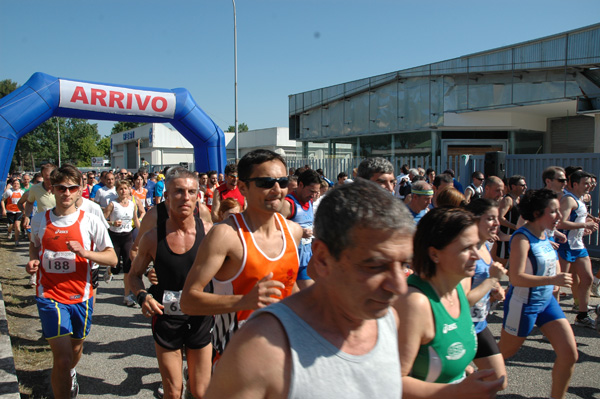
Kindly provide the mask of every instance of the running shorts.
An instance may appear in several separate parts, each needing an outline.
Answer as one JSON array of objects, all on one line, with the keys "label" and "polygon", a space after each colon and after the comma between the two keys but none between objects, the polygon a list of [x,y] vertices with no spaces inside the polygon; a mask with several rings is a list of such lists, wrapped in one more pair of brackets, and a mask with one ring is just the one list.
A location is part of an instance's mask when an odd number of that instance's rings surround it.
[{"label": "running shorts", "polygon": [[42,327],[43,336],[47,339],[51,339],[64,336],[70,336],[75,339],[85,339],[89,333],[92,325],[93,303],[93,297],[83,302],[74,304],[63,304],[52,299],[36,297],[37,305]]},{"label": "running shorts", "polygon": [[175,350],[182,349],[184,346],[189,349],[200,349],[205,347],[210,344],[214,320],[213,316],[172,316],[164,315],[154,315],[152,319],[152,326],[153,336],[156,342],[162,347],[169,350]]}]

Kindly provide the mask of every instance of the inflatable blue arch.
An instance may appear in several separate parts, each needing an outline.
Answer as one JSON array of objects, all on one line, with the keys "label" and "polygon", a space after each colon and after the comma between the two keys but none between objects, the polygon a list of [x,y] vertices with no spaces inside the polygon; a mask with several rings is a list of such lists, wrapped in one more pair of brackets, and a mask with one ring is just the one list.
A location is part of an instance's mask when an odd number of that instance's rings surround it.
[{"label": "inflatable blue arch", "polygon": [[150,123],[170,123],[193,145],[196,169],[200,171],[216,170],[222,172],[226,164],[226,152],[224,133],[196,103],[187,89],[179,88],[171,90],[108,84],[58,78],[39,72],[32,75],[30,79],[21,87],[0,100],[0,190],[3,190],[18,139],[26,134],[48,119],[54,116],[72,118]]}]

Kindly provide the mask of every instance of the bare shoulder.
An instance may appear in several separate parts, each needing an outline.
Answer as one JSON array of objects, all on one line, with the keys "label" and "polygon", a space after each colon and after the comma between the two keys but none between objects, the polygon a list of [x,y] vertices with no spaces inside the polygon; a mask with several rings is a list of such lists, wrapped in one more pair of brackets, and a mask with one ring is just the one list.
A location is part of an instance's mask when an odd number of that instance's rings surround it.
[{"label": "bare shoulder", "polygon": [[206,395],[207,398],[286,398],[289,390],[289,383],[291,371],[291,358],[288,340],[284,329],[276,317],[268,313],[263,313],[248,321],[234,336],[228,345],[216,368]]},{"label": "bare shoulder", "polygon": [[291,233],[297,243],[299,243],[302,237],[303,233],[302,227],[297,223],[290,220],[286,220],[287,223],[289,227]]}]

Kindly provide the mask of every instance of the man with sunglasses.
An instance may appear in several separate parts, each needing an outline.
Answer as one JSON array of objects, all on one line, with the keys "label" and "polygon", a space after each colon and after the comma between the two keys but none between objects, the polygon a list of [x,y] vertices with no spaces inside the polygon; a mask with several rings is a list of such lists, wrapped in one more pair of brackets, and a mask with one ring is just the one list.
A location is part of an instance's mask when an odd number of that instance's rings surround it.
[{"label": "man with sunglasses", "polygon": [[311,169],[307,169],[298,176],[298,185],[296,189],[286,196],[281,213],[287,218],[297,223],[302,227],[303,233],[302,238],[298,246],[300,265],[297,280],[298,288],[303,289],[314,283],[307,273],[307,267],[312,255],[313,224],[314,218],[313,202],[319,197],[321,179],[319,173]]},{"label": "man with sunglasses", "polygon": [[[297,224],[287,220],[280,214],[287,192],[287,170],[285,162],[279,154],[268,150],[255,150],[245,155],[238,163],[239,189],[246,199],[247,207],[241,214],[236,214],[213,227],[201,244],[192,268],[188,275],[181,297],[181,310],[188,315],[215,315],[215,327],[213,331],[213,345],[219,356],[231,337],[250,315],[255,310],[276,302],[290,295],[295,288],[299,262],[296,245],[302,237],[302,228]],[[207,293],[203,290],[212,281],[215,293]]]},{"label": "man with sunglasses", "polygon": [[75,371],[75,367],[82,355],[83,343],[91,328],[93,308],[93,292],[91,284],[91,262],[115,266],[117,261],[107,230],[97,217],[76,207],[76,201],[81,197],[81,172],[71,165],[65,165],[53,171],[51,177],[51,189],[55,198],[56,206],[48,211],[36,213],[31,222],[32,234],[29,250],[30,260],[26,266],[27,273],[37,274],[36,299],[43,335],[47,339],[53,354],[53,365],[51,377],[51,384],[55,398],[76,398],[79,388]]},{"label": "man with sunglasses", "polygon": [[238,187],[238,166],[234,164],[228,164],[225,169],[225,182],[219,186],[213,194],[213,198],[211,214],[214,223],[218,222],[218,213],[221,201],[227,198],[235,198],[240,205],[240,209],[245,209],[246,202]]},{"label": "man with sunglasses", "polygon": [[466,204],[473,200],[479,198],[483,198],[483,189],[484,177],[483,173],[479,171],[475,171],[472,175],[472,183],[468,185],[464,192]]}]

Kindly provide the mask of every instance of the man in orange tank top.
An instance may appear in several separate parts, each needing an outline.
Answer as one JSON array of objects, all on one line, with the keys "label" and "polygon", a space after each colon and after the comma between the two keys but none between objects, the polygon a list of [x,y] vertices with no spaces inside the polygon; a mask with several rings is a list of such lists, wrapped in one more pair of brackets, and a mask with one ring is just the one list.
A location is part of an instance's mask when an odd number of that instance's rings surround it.
[{"label": "man in orange tank top", "polygon": [[[245,321],[254,310],[265,307],[288,296],[297,289],[295,284],[298,271],[298,261],[297,246],[302,236],[302,230],[299,225],[286,219],[278,213],[281,209],[287,192],[287,170],[285,162],[281,156],[269,150],[256,150],[245,155],[238,164],[239,180],[239,190],[245,196],[247,207],[245,211],[214,226],[203,241],[185,284],[181,298],[181,308],[187,315],[216,315],[213,333],[213,344],[218,353],[222,352],[231,336]],[[204,288],[213,280],[214,293],[205,293]]]},{"label": "man in orange tank top", "polygon": [[53,354],[53,363],[51,382],[54,398],[77,398],[78,388],[75,367],[82,355],[83,341],[89,333],[92,321],[93,305],[92,262],[115,267],[117,259],[105,226],[97,216],[76,208],[76,201],[80,198],[82,177],[81,172],[71,165],[64,165],[53,171],[50,177],[52,190],[56,204],[55,208],[36,214],[33,218],[31,224],[32,231],[29,249],[30,260],[26,266],[27,273],[37,273],[36,300],[44,337],[47,339]]}]

